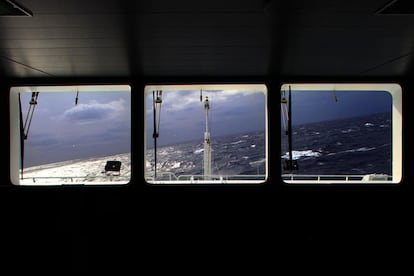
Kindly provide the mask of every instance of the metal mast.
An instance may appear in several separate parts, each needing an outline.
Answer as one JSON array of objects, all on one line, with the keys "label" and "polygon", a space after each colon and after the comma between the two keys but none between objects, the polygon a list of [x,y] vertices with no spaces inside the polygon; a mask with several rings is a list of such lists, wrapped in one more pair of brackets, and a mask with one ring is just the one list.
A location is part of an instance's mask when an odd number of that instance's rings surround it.
[{"label": "metal mast", "polygon": [[288,144],[289,158],[290,170],[292,171],[294,166],[293,165],[293,161],[292,136],[292,109],[291,111],[292,107],[291,87],[289,84],[289,98],[288,102],[289,106],[288,111]]},{"label": "metal mast", "polygon": [[[204,180],[210,180],[211,178],[211,144],[209,128],[208,121],[208,113],[210,108],[210,104],[207,96],[206,95],[204,102],[205,117],[205,121],[204,144],[204,153],[203,166],[204,164],[203,170]],[[202,92],[200,92],[200,96],[201,95]],[[202,96],[199,98],[202,99]]]},{"label": "metal mast", "polygon": [[39,97],[39,92],[32,92],[32,96],[30,101],[29,104],[29,108],[27,114],[26,120],[25,120],[23,128],[24,140],[27,140],[29,132],[33,117],[34,112],[37,105],[38,95]]},{"label": "metal mast", "polygon": [[[293,170],[298,170],[298,165],[297,160],[293,160],[293,147],[292,134],[293,136],[292,129],[292,94],[291,87],[289,84],[289,94],[288,99],[287,101],[284,94],[284,90],[282,93],[282,97],[281,101],[282,107],[282,118],[286,117],[287,121],[287,128],[286,133],[288,136],[288,155],[289,159],[285,160],[284,169],[293,172]],[[288,107],[286,107],[286,102],[288,105]],[[284,124],[286,128],[285,120]]]},{"label": "metal mast", "polygon": [[21,161],[20,165],[21,167],[21,179],[23,179],[24,163],[24,141],[28,139],[28,136],[33,117],[35,109],[37,105],[38,95],[39,97],[39,92],[32,92],[31,99],[29,103],[29,106],[26,119],[25,119],[23,123],[23,117],[20,93],[19,96],[19,101],[20,123],[20,133],[21,153],[20,151],[21,157],[20,155]]},{"label": "metal mast", "polygon": [[155,90],[157,91],[153,91],[153,129],[154,149],[154,179],[158,178],[157,177],[157,138],[159,137],[160,117],[161,113],[162,95],[162,90]]}]

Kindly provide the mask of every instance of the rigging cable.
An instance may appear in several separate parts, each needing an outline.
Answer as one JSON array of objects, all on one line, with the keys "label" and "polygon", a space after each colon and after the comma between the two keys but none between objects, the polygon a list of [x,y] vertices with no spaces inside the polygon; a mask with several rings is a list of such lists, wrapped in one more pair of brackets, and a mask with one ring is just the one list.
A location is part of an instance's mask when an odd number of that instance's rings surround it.
[{"label": "rigging cable", "polygon": [[79,95],[79,89],[77,89],[77,92],[75,100],[75,105],[79,104],[78,103]]},{"label": "rigging cable", "polygon": [[335,103],[337,103],[338,102],[338,98],[336,92],[336,90],[333,90],[333,95]]}]

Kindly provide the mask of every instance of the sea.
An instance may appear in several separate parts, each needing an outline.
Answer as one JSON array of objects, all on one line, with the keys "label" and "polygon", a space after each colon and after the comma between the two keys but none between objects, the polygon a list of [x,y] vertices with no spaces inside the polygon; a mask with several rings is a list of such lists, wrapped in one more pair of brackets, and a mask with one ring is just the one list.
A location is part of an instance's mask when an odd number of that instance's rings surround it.
[{"label": "sea", "polygon": [[292,158],[298,162],[298,169],[293,171],[282,170],[284,161],[289,159],[288,140],[286,133],[282,129],[281,140],[281,157],[282,173],[286,173],[320,175],[350,175],[383,174],[392,175],[392,113],[380,113],[361,116],[292,126]]},{"label": "sea", "polygon": [[[281,152],[280,161],[282,174],[325,175],[352,175],[383,174],[392,175],[392,113],[379,113],[368,115],[296,125],[292,126],[292,156],[298,165],[298,169],[293,171],[283,169],[284,162],[289,159],[288,142],[288,137],[282,129],[281,133],[281,140],[276,140],[280,145]],[[212,137],[212,175],[234,176],[241,175],[253,179],[265,179],[266,169],[266,142],[265,131],[255,131],[257,132],[241,133],[218,137]],[[157,148],[157,179],[167,179],[174,180],[174,176],[203,175],[203,139],[196,140],[173,145],[164,146]],[[146,152],[146,179],[151,179],[154,175],[154,148],[148,148]]]},{"label": "sea", "polygon": [[[254,132],[242,133],[216,137],[212,136],[211,140],[212,154],[212,175],[229,177],[226,179],[240,179],[239,176],[244,176],[246,180],[250,180],[265,179],[266,169],[266,142],[265,131],[256,131]],[[203,175],[203,160],[204,152],[203,137],[200,139],[173,145],[158,147],[157,152],[157,179],[168,179],[169,176],[174,175],[175,177],[188,175],[199,176]],[[146,152],[146,178],[148,179],[154,176],[154,167],[155,161],[153,148],[148,148]]]},{"label": "sea", "polygon": [[[271,140],[266,139],[266,131],[256,131],[216,137],[212,136],[211,142],[212,148],[212,176],[223,176],[227,179],[246,180],[265,180],[266,174],[266,143],[280,143],[280,162],[282,174],[321,175],[352,175],[383,174],[392,175],[392,113],[379,113],[363,116],[296,125],[292,126],[292,158],[298,162],[298,169],[294,171],[288,171],[283,168],[284,161],[289,159],[288,142],[288,137],[282,129],[281,134],[281,139]],[[34,185],[39,183],[48,184],[64,183],[68,182],[127,183],[130,178],[130,153],[125,153],[110,156],[68,161],[26,168],[24,172],[24,179],[20,184]],[[157,151],[157,179],[168,179],[172,176],[176,177],[185,176],[203,176],[203,155],[204,151],[203,138],[174,145],[160,146]],[[145,176],[148,181],[154,178],[154,151],[151,147],[146,150],[146,161]],[[103,171],[107,160],[118,160],[122,162],[122,167],[118,176],[109,176]],[[273,151],[268,154],[278,153]]]},{"label": "sea", "polygon": [[[28,167],[24,169],[23,177],[22,179],[20,174],[15,184],[24,185],[51,185],[74,184],[125,184],[130,181],[131,171],[131,154],[128,152],[102,157],[94,157],[82,159],[70,160],[59,162]],[[121,166],[119,172],[105,171],[105,168],[107,161],[121,161]]]}]

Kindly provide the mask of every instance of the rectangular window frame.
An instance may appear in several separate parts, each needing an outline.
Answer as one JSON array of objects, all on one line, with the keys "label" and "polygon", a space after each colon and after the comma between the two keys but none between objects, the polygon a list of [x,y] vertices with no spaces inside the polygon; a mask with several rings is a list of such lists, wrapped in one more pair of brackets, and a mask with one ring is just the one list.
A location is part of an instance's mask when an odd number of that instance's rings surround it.
[{"label": "rectangular window frame", "polygon": [[[143,112],[144,114],[143,118],[144,122],[144,157],[143,155],[144,163],[144,181],[149,185],[165,185],[172,186],[176,185],[180,186],[182,185],[186,186],[190,185],[201,186],[205,185],[208,186],[213,186],[225,184],[234,185],[247,185],[249,184],[258,185],[266,183],[268,179],[268,161],[269,157],[268,148],[268,102],[268,89],[266,83],[260,83],[220,84],[221,83],[214,84],[210,84],[147,84],[144,88],[144,108]],[[206,90],[215,90],[222,89],[235,90],[241,88],[248,90],[254,90],[259,88],[263,89],[265,100],[264,104],[265,122],[264,121],[265,127],[265,174],[264,179],[257,180],[253,179],[244,179],[241,175],[240,179],[235,180],[223,178],[208,180],[193,179],[179,180],[151,180],[146,178],[146,167],[147,141],[146,134],[147,130],[146,117],[147,117],[146,112],[147,109],[146,100],[147,95],[157,90],[165,90],[167,89],[176,91],[192,89],[199,90],[201,89]]]},{"label": "rectangular window frame", "polygon": [[[9,99],[10,123],[10,180],[13,185],[20,186],[40,186],[85,185],[92,186],[96,185],[111,186],[127,185],[131,180],[132,175],[121,181],[76,181],[77,176],[73,177],[50,177],[50,179],[55,178],[58,180],[52,182],[42,183],[36,182],[36,179],[33,179],[32,183],[21,183],[21,165],[20,161],[21,151],[20,140],[21,142],[20,123],[19,94],[22,93],[30,93],[38,91],[42,93],[74,93],[79,90],[79,93],[96,92],[104,93],[116,91],[122,91],[129,92],[132,97],[132,90],[130,84],[103,84],[93,85],[86,84],[84,85],[47,85],[25,86],[12,86],[10,89]],[[130,172],[132,172],[132,162],[130,162]],[[132,151],[130,151],[130,160],[132,160]],[[132,124],[130,130],[130,136],[132,133]],[[127,104],[131,105],[131,102]]]},{"label": "rectangular window frame", "polygon": [[402,87],[397,83],[285,83],[281,85],[281,90],[289,91],[289,85],[291,90],[298,91],[322,91],[370,91],[374,93],[377,91],[386,91],[390,93],[392,97],[392,180],[386,180],[380,175],[367,175],[361,180],[355,178],[350,175],[350,177],[339,177],[328,175],[322,175],[311,178],[302,178],[298,175],[281,173],[281,177],[283,182],[288,185],[307,184],[311,185],[320,184],[344,184],[348,185],[357,184],[355,185],[365,184],[369,185],[376,184],[399,184],[402,180],[402,146],[402,121],[403,117],[402,112]]}]

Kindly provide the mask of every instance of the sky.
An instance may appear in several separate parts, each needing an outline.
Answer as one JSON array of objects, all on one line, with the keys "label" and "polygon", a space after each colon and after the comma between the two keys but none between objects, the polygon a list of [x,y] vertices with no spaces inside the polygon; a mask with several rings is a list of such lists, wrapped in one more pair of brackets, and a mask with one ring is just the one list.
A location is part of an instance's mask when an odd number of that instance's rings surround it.
[{"label": "sky", "polygon": [[[162,100],[159,137],[156,144],[160,146],[199,139],[202,143],[204,137],[205,125],[204,96],[208,96],[210,104],[209,119],[210,132],[212,138],[232,134],[245,133],[255,131],[264,131],[266,123],[266,98],[265,91],[254,90],[244,91],[241,89],[225,89],[203,90],[203,102],[200,102],[200,89],[190,88],[189,89],[173,90],[164,89],[162,95]],[[151,90],[146,96],[146,130],[147,148],[153,147],[153,96]]]},{"label": "sky", "polygon": [[[80,92],[79,101],[75,106],[76,92],[40,92],[28,138],[25,142],[25,167],[74,159],[104,156],[120,153],[130,152],[131,140],[131,92],[120,91],[107,92]],[[388,92],[336,91],[338,102],[335,101],[333,92],[319,91],[292,91],[292,110],[293,124],[299,124],[392,111],[392,98]],[[210,101],[209,122],[212,139],[220,136],[266,130],[266,93],[260,89],[247,91],[233,88],[203,90],[203,97],[208,96]],[[159,146],[184,142],[199,139],[202,143],[205,129],[205,119],[204,102],[200,102],[200,90],[190,86],[188,89],[163,89],[159,136],[157,141]],[[153,116],[152,95],[151,91],[145,97],[145,119],[147,148],[153,147]],[[31,93],[21,93],[23,118],[26,119]]]},{"label": "sky", "polygon": [[[304,124],[314,122],[359,116],[392,111],[392,97],[389,92],[381,91],[336,91],[335,93],[332,91],[292,91],[292,124],[295,125]],[[335,101],[335,94],[336,94],[337,101]],[[286,93],[286,98],[288,98],[288,93]]]},{"label": "sky", "polygon": [[[131,120],[131,105],[130,92],[121,91],[107,92],[79,92],[79,104],[75,105],[76,92],[43,92],[39,91],[38,103],[35,109],[27,140],[25,140],[25,167],[74,159],[103,156],[119,153],[130,152]],[[31,93],[21,93],[21,98],[23,117],[24,121],[27,115]]]}]

